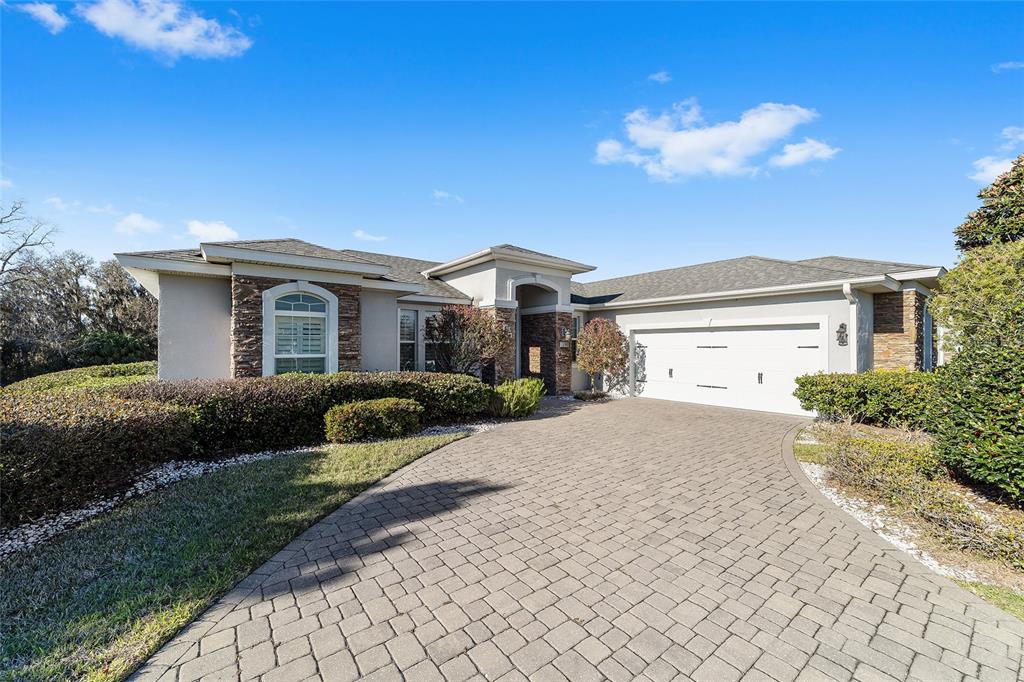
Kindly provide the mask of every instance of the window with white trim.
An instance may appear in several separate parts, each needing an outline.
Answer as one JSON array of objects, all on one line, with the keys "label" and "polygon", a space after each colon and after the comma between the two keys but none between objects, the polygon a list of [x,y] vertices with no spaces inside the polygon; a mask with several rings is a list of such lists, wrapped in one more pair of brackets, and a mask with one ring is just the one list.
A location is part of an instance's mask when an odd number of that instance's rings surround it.
[{"label": "window with white trim", "polygon": [[403,371],[413,371],[417,369],[417,349],[419,333],[418,318],[418,310],[402,309],[399,312],[399,369]]},{"label": "window with white trim", "polygon": [[571,358],[572,362],[576,362],[577,350],[577,340],[582,324],[582,317],[573,315],[572,319],[571,332]]},{"label": "window with white trim", "polygon": [[290,372],[323,373],[327,372],[327,301],[310,293],[289,293],[274,300],[274,360],[275,374]]}]

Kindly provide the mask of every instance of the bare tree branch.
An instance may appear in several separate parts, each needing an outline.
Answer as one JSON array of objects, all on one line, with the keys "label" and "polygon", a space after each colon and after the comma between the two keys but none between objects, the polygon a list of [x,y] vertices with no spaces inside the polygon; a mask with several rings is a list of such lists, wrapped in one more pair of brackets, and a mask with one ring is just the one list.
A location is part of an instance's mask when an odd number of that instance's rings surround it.
[{"label": "bare tree branch", "polygon": [[36,249],[47,251],[53,242],[51,238],[56,229],[41,220],[30,218],[24,214],[24,202],[15,200],[6,208],[0,207],[0,287],[5,287],[30,277],[34,269],[34,258]]}]

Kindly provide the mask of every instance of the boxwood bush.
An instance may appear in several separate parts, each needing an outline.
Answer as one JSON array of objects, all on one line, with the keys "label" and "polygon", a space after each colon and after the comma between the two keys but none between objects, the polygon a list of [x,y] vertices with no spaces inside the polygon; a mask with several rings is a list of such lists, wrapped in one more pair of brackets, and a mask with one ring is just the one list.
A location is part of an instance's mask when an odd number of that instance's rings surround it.
[{"label": "boxwood bush", "polygon": [[374,438],[396,438],[414,433],[419,429],[423,407],[415,400],[400,398],[383,398],[372,400],[356,401],[331,407],[325,415],[326,435],[328,440],[338,443],[343,443]]},{"label": "boxwood bush", "polygon": [[324,416],[329,408],[338,404],[383,398],[405,398],[414,400],[423,406],[423,418],[425,422],[459,421],[483,412],[488,408],[491,389],[474,377],[450,374],[405,372],[385,372],[371,373],[344,372],[324,375],[293,374],[248,379],[167,381],[127,386],[114,390],[122,398],[155,400],[190,408],[195,416],[194,431],[200,450],[206,453],[229,451],[252,451],[314,444],[325,440]]},{"label": "boxwood bush", "polygon": [[807,375],[796,378],[797,387],[794,393],[804,410],[815,411],[823,419],[873,424],[879,426],[918,429],[926,428],[936,394],[937,374],[933,373],[881,369],[857,374],[840,373]]},{"label": "boxwood bush", "polygon": [[132,362],[134,363],[98,365],[65,370],[41,375],[10,384],[3,391],[23,393],[75,388],[94,388],[123,385],[129,383],[155,380],[157,371],[157,363],[153,361]]},{"label": "boxwood bush", "polygon": [[43,393],[0,393],[0,480],[0,522],[9,525],[78,506],[94,498],[119,491],[144,469],[168,460],[190,455],[193,448],[191,417],[183,408],[151,401],[127,400],[92,391],[52,391]]}]

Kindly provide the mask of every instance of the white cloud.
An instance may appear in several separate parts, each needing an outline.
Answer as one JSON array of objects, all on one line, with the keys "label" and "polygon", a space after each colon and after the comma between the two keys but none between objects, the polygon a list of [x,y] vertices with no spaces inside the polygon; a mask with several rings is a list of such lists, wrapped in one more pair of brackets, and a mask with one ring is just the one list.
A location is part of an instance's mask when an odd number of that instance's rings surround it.
[{"label": "white cloud", "polygon": [[162,227],[160,223],[146,217],[140,213],[130,213],[117,222],[114,229],[119,233],[129,235],[133,235],[143,233],[154,233],[160,230]]},{"label": "white cloud", "polygon": [[432,195],[433,197],[438,203],[451,202],[462,204],[464,200],[460,195],[441,190],[434,189]]},{"label": "white cloud", "polygon": [[109,202],[103,206],[87,206],[86,209],[90,213],[106,215],[119,215],[120,213]]},{"label": "white cloud", "polygon": [[991,65],[991,70],[995,73],[1000,73],[1006,71],[1024,69],[1024,61],[1007,61]]},{"label": "white cloud", "polygon": [[753,159],[790,134],[798,126],[816,119],[819,114],[814,110],[791,104],[763,103],[742,113],[740,120],[704,125],[697,101],[692,98],[674,105],[673,110],[654,117],[644,107],[631,112],[624,119],[626,135],[632,146],[628,147],[618,140],[608,138],[598,143],[594,160],[597,164],[627,163],[640,167],[654,180],[671,181],[682,177],[708,174],[718,176],[749,175],[756,173],[758,169]]},{"label": "white cloud", "polygon": [[361,229],[358,229],[351,233],[357,240],[376,242],[387,240],[387,236],[375,235],[368,233]]},{"label": "white cloud", "polygon": [[237,231],[232,228],[222,221],[213,221],[205,222],[197,220],[190,220],[187,224],[187,230],[189,235],[199,238],[201,242],[218,241],[225,241],[237,239],[239,235]]},{"label": "white cloud", "polygon": [[842,150],[811,138],[805,138],[803,142],[785,145],[781,154],[773,156],[769,161],[771,165],[779,167],[792,167],[818,160],[829,160]]},{"label": "white cloud", "polygon": [[1024,143],[1024,127],[1012,126],[1007,126],[1001,132],[1001,136],[1007,141],[1000,147],[1004,150],[1011,150],[1019,144]]},{"label": "white cloud", "polygon": [[671,75],[668,71],[662,70],[651,74],[647,76],[647,80],[655,82],[661,84],[666,84],[672,80]]},{"label": "white cloud", "polygon": [[57,196],[52,196],[44,200],[44,203],[61,212],[66,212],[77,208],[82,204],[78,200],[68,202]]},{"label": "white cloud", "polygon": [[1013,162],[1013,158],[1002,158],[991,156],[985,156],[973,162],[974,173],[968,175],[969,178],[982,184],[989,184],[993,182],[997,176],[1010,170]]},{"label": "white cloud", "polygon": [[37,2],[13,5],[17,9],[30,15],[46,28],[50,33],[55,35],[61,32],[69,24],[68,19],[57,11],[57,6],[51,3]]},{"label": "white cloud", "polygon": [[7,189],[13,187],[13,183],[10,179],[6,178],[0,178],[0,188]]},{"label": "white cloud", "polygon": [[183,56],[203,59],[233,57],[243,54],[252,44],[252,40],[234,27],[221,25],[217,20],[205,18],[189,7],[173,0],[99,0],[91,3],[80,2],[76,6],[77,12],[103,34],[121,39],[133,46],[160,54],[172,61]]}]

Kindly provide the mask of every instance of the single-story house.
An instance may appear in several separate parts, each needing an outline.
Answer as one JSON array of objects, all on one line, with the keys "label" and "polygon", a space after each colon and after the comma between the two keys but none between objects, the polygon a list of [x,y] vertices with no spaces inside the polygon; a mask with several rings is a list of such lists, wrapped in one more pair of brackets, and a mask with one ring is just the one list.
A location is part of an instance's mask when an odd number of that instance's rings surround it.
[{"label": "single-story house", "polygon": [[631,360],[628,381],[621,389],[630,395],[787,413],[801,413],[793,394],[795,376],[816,372],[857,372],[876,367],[930,370],[937,362],[936,332],[926,305],[943,267],[832,256],[793,261],[750,256],[590,282],[574,282],[574,276],[595,270],[593,266],[507,244],[491,247],[442,263],[347,249],[336,250],[293,239],[201,243],[199,248],[115,254],[121,264],[159,300],[159,375],[162,379],[248,377],[293,371],[328,372],[343,370],[432,370],[434,350],[424,337],[425,320],[446,304],[470,304],[492,311],[514,340],[508,356],[498,358],[493,369],[498,380],[528,375],[542,376],[550,394],[565,394],[586,386],[588,380],[573,364],[574,337],[588,320],[599,317],[615,320],[629,339]]}]

